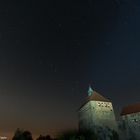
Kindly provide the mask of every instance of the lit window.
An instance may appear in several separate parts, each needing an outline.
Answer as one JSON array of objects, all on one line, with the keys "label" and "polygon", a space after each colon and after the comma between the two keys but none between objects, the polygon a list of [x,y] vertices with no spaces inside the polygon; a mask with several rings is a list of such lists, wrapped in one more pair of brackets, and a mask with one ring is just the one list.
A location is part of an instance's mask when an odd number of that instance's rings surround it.
[{"label": "lit window", "polygon": [[138,122],[138,120],[137,119],[133,119],[133,122]]}]

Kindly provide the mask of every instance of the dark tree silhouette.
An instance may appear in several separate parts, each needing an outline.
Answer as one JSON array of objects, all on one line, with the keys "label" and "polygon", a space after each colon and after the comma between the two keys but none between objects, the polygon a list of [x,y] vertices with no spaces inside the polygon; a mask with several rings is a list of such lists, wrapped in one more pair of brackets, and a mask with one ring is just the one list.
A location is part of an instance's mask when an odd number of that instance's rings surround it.
[{"label": "dark tree silhouette", "polygon": [[27,131],[28,130],[25,131],[18,128],[15,133],[12,139],[13,140],[33,140],[31,132]]},{"label": "dark tree silhouette", "polygon": [[49,136],[51,135],[44,136],[40,135],[36,140],[54,140]]},{"label": "dark tree silhouette", "polygon": [[32,135],[29,131],[24,131],[22,135],[23,135],[24,140],[33,140]]},{"label": "dark tree silhouette", "polygon": [[109,127],[101,128],[103,127],[99,127],[97,131],[99,132],[97,133],[96,131],[96,133],[90,130],[76,131],[70,131],[62,133],[59,137],[58,135],[58,140],[119,140],[119,136],[117,132],[108,128]]},{"label": "dark tree silhouette", "polygon": [[63,134],[59,135],[57,139],[60,140],[97,140],[97,137],[93,132],[89,131],[84,131],[80,132],[75,130],[73,131],[64,132]]}]

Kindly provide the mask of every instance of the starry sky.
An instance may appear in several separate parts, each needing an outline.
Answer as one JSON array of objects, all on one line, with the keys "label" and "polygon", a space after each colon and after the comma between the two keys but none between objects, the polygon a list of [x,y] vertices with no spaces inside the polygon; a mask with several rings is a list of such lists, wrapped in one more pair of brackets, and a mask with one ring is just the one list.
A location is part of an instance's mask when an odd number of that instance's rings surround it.
[{"label": "starry sky", "polygon": [[35,135],[44,134],[48,134],[55,135],[60,132],[69,129],[74,129],[78,127],[78,122],[77,110],[86,96],[89,84],[92,85],[93,89],[100,93],[104,96],[112,100],[117,115],[122,107],[128,104],[139,102],[140,92],[140,41],[139,37],[140,31],[140,0],[76,0],[67,1],[61,0],[57,1],[51,0],[46,1],[28,0],[21,1],[13,0],[2,0],[0,3],[0,112],[0,135],[12,136],[17,127],[29,130]]}]

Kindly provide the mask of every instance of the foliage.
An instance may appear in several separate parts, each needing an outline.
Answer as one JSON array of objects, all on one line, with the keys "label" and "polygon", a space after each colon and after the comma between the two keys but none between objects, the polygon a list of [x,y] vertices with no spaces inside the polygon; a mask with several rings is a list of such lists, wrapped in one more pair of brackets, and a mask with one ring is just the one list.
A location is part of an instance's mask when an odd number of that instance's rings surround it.
[{"label": "foliage", "polygon": [[60,140],[97,140],[97,138],[93,132],[87,131],[82,132],[76,131],[68,131],[70,132],[65,132],[59,136],[58,137],[57,139]]},{"label": "foliage", "polygon": [[100,140],[107,140],[105,139],[110,140],[119,140],[119,135],[116,131],[111,129],[107,127],[98,127],[97,131],[99,135],[98,136]]},{"label": "foliage", "polygon": [[15,133],[12,139],[13,140],[33,140],[31,132],[30,132],[26,130],[25,131],[18,128]]},{"label": "foliage", "polygon": [[[57,140],[115,140],[119,140],[119,136],[117,132],[106,127],[107,128],[103,128],[99,127],[96,131],[96,133],[95,133],[92,131],[79,131],[73,130],[75,131],[68,131],[63,133],[56,138],[58,139]],[[32,138],[32,134],[28,131],[26,129],[26,131],[19,129],[17,129],[12,139],[13,140],[33,140]],[[40,135],[36,140],[56,140],[51,138],[49,135],[44,136]]]},{"label": "foliage", "polygon": [[40,135],[36,140],[54,140],[49,136],[51,135],[44,136]]},{"label": "foliage", "polygon": [[119,136],[117,132],[106,127],[107,128],[103,128],[99,127],[96,134],[92,131],[80,131],[82,132],[77,131],[73,131],[65,132],[58,137],[58,140],[119,140]]}]

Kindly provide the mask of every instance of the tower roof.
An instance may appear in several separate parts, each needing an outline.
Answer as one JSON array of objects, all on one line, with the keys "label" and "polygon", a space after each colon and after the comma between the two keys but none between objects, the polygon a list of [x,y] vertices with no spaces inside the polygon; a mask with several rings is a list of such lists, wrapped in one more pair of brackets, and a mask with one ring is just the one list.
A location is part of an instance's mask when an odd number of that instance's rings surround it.
[{"label": "tower roof", "polygon": [[110,100],[104,97],[94,90],[92,94],[91,95],[87,97],[85,101],[80,108],[81,109],[84,105],[90,101],[97,101],[108,102],[112,102]]},{"label": "tower roof", "polygon": [[93,90],[90,85],[88,91],[88,96],[91,96],[93,94]]},{"label": "tower roof", "polygon": [[88,101],[92,100],[97,101],[110,102],[110,100],[106,98],[97,92],[95,91],[93,91],[92,95],[87,98]]},{"label": "tower roof", "polygon": [[129,105],[127,106],[122,109],[121,115],[125,115],[135,113],[140,112],[140,103],[135,103],[137,104]]}]

